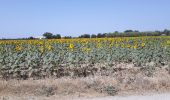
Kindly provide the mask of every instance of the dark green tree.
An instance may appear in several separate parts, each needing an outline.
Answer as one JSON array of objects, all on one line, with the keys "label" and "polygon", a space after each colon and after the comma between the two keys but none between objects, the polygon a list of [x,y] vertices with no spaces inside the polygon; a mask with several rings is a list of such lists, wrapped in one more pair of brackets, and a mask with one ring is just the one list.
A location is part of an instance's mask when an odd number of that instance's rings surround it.
[{"label": "dark green tree", "polygon": [[61,39],[61,35],[59,34],[55,34],[57,35],[53,35],[53,38],[56,39]]},{"label": "dark green tree", "polygon": [[96,38],[98,36],[94,34],[93,35],[92,33],[91,38]]},{"label": "dark green tree", "polygon": [[97,38],[102,38],[102,34],[100,33],[98,33],[97,36]]},{"label": "dark green tree", "polygon": [[90,38],[90,35],[88,34],[84,34],[80,36],[78,37],[80,38]]},{"label": "dark green tree", "polygon": [[27,38],[31,40],[34,39],[36,39],[32,36],[31,36]]},{"label": "dark green tree", "polygon": [[125,30],[124,33],[133,32],[133,30]]},{"label": "dark green tree", "polygon": [[163,32],[163,34],[164,34],[168,36],[170,35],[170,30],[165,29]]},{"label": "dark green tree", "polygon": [[53,38],[53,34],[49,32],[46,32],[42,35],[47,39],[52,39]]},{"label": "dark green tree", "polygon": [[71,39],[73,37],[69,36],[65,36],[62,38],[67,39]]}]

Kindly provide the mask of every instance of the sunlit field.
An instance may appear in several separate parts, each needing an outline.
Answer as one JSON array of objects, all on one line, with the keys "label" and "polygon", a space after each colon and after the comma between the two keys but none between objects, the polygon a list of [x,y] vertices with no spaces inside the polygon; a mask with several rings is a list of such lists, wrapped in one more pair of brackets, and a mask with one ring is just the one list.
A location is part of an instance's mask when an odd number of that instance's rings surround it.
[{"label": "sunlit field", "polygon": [[[162,66],[167,65],[170,57],[170,37],[164,36],[160,36],[158,37],[132,37],[110,38],[106,38],[84,39],[67,39],[35,40],[0,40],[0,73],[3,78],[11,78],[15,77],[19,78],[40,77],[49,77],[54,76],[52,77],[71,76],[84,76],[93,74],[99,70],[96,67],[98,63],[98,67],[107,66],[107,68],[114,68],[115,64],[125,63],[132,64],[136,67],[146,67],[153,68]],[[76,70],[80,68],[84,70]]]}]

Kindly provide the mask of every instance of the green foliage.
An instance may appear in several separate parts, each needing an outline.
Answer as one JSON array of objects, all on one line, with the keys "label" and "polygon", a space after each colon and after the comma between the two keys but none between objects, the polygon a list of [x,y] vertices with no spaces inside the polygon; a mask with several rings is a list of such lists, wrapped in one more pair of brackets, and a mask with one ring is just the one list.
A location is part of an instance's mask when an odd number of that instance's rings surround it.
[{"label": "green foliage", "polygon": [[97,38],[97,35],[93,34],[92,33],[91,38]]},{"label": "green foliage", "polygon": [[[117,63],[130,63],[135,65],[135,67],[141,67],[145,71],[148,76],[152,76],[152,73],[156,67],[167,65],[169,64],[170,52],[170,45],[168,41],[170,41],[170,37],[144,37],[142,38],[120,38],[110,39],[106,38],[98,39],[100,38],[94,39],[89,39],[81,40],[83,39],[76,40],[78,39],[72,40],[66,39],[65,42],[57,40],[40,40],[18,41],[12,41],[0,42],[0,76],[7,79],[9,78],[13,78],[26,79],[31,77],[34,78],[57,77],[67,76],[80,77],[85,77],[89,75],[94,75],[97,71],[102,70],[113,70]],[[70,42],[75,48],[70,48]],[[142,46],[142,43],[146,44]]]},{"label": "green foliage", "polygon": [[[164,31],[152,31],[144,32],[140,32],[136,30],[126,30],[123,32],[118,32],[118,31],[107,33],[98,33],[97,35],[93,34],[92,33],[91,38],[97,38],[95,37],[99,38],[103,38],[108,37],[106,38],[117,37],[132,37],[147,36],[159,36],[163,35],[164,37],[164,35],[169,36],[170,34],[170,30],[165,29]],[[89,34],[85,34],[78,37],[82,38],[90,38],[90,35]]]},{"label": "green foliage", "polygon": [[46,32],[42,35],[47,39],[52,39],[53,38],[53,34],[49,32]]},{"label": "green foliage", "polygon": [[90,35],[89,34],[86,34],[79,36],[79,38],[90,38]]},{"label": "green foliage", "polygon": [[59,34],[53,35],[53,34],[49,32],[46,32],[42,35],[47,39],[61,39],[61,35]]}]

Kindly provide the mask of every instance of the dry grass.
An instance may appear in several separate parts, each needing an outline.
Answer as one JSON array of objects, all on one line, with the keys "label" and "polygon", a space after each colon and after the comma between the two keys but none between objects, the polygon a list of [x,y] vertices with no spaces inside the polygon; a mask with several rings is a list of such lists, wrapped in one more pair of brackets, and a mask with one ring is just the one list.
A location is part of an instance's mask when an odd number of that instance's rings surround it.
[{"label": "dry grass", "polygon": [[[57,79],[47,78],[49,79],[33,80],[32,79],[26,80],[10,80],[6,81],[4,80],[0,80],[0,97],[7,97],[7,100],[8,100],[8,96],[13,97],[11,96],[26,97],[42,97],[46,98],[51,97],[58,98],[71,96],[72,97],[93,97],[104,96],[108,95],[108,91],[104,90],[111,86],[111,87],[115,87],[116,91],[110,91],[113,92],[117,92],[114,94],[121,95],[127,95],[137,93],[142,94],[140,93],[145,93],[150,91],[155,92],[160,92],[169,91],[170,89],[170,76],[167,71],[166,68],[157,68],[152,75],[153,76],[147,76],[145,71],[141,71],[140,69],[136,68],[126,68],[120,70],[113,74],[108,76],[98,76],[98,75],[79,78],[75,78],[65,77]],[[0,100],[6,100],[4,98],[0,98]],[[21,99],[24,100],[24,98]]]}]

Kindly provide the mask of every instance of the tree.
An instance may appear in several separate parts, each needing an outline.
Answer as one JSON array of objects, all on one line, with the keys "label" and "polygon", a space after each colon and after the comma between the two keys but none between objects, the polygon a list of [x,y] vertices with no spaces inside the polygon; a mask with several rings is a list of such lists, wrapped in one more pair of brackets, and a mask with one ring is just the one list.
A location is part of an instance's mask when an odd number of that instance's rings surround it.
[{"label": "tree", "polygon": [[133,30],[125,30],[124,33],[133,32]]},{"label": "tree", "polygon": [[46,32],[42,35],[47,39],[52,39],[53,38],[53,34],[49,32]]},{"label": "tree", "polygon": [[133,32],[140,33],[138,32],[140,31],[136,30]]},{"label": "tree", "polygon": [[165,29],[163,32],[163,34],[168,35],[170,35],[170,30]]},{"label": "tree", "polygon": [[90,35],[89,34],[86,34],[79,36],[79,38],[90,38]]},{"label": "tree", "polygon": [[113,34],[112,33],[108,33],[107,32],[106,37],[111,38],[109,37],[113,37]]},{"label": "tree", "polygon": [[61,39],[61,35],[59,34],[55,34],[57,35],[53,35],[53,38],[57,39]]},{"label": "tree", "polygon": [[32,36],[30,37],[27,38],[29,39],[34,39],[34,37]]},{"label": "tree", "polygon": [[97,38],[102,38],[102,34],[100,33],[98,33],[97,36]]},{"label": "tree", "polygon": [[91,38],[96,38],[98,36],[94,34],[93,35],[92,33]]},{"label": "tree", "polygon": [[64,39],[71,39],[73,37],[69,36],[64,36]]},{"label": "tree", "polygon": [[115,37],[119,36],[120,33],[117,31],[116,30],[113,34],[112,32],[112,36]]}]

